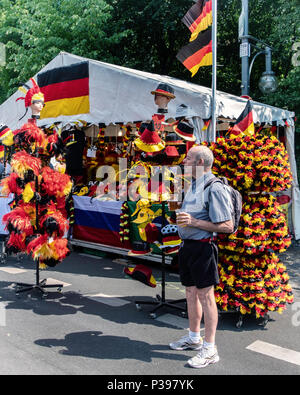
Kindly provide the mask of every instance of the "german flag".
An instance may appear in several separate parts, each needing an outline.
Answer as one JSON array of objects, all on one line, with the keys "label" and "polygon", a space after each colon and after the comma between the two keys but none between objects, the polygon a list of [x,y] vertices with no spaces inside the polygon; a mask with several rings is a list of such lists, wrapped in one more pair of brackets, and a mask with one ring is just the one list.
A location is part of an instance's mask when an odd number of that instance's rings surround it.
[{"label": "german flag", "polygon": [[177,54],[177,58],[187,69],[191,71],[193,77],[198,71],[200,67],[204,66],[208,66],[212,65],[212,36],[211,27],[205,31],[198,35],[196,39],[187,45],[182,48]]},{"label": "german flag", "polygon": [[203,123],[204,123],[202,128],[202,132],[203,131],[207,130],[211,122],[211,119],[203,119]]},{"label": "german flag", "polygon": [[212,0],[198,0],[198,2],[190,8],[190,9],[182,19],[182,22],[187,26],[191,33],[190,41],[195,40],[200,32],[205,30],[212,25],[213,20],[212,13]]},{"label": "german flag", "polygon": [[252,112],[253,108],[252,103],[249,99],[244,110],[240,116],[239,116],[234,125],[229,131],[231,135],[235,136],[243,134],[246,135],[252,135],[255,133],[255,129],[253,119],[253,114]]},{"label": "german flag", "polygon": [[14,143],[13,137],[14,137],[12,130],[5,125],[4,124],[0,124],[0,144],[2,144],[6,146],[12,146]]},{"label": "german flag", "polygon": [[89,62],[81,62],[72,65],[53,69],[45,72],[38,75],[38,84],[45,97],[45,106],[41,113],[41,118],[55,118],[62,115],[66,116],[89,113],[90,109],[89,98]]}]

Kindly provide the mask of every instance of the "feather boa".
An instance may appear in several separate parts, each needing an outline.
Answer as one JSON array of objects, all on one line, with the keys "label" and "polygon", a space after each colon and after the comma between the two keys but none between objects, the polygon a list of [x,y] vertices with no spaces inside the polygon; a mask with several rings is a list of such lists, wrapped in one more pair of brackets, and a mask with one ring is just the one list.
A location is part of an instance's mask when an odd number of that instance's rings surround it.
[{"label": "feather boa", "polygon": [[37,235],[27,246],[27,252],[32,254],[34,260],[40,259],[42,263],[48,260],[52,260],[60,262],[68,255],[70,251],[67,246],[69,240],[65,239],[48,239],[48,235],[42,234],[44,235]]},{"label": "feather boa", "polygon": [[3,216],[2,220],[6,225],[6,229],[12,232],[25,234],[26,237],[32,235],[34,230],[33,227],[30,216],[25,212],[23,208],[19,207],[16,208]]},{"label": "feather boa", "polygon": [[13,155],[11,162],[11,166],[13,171],[18,174],[19,177],[23,178],[25,173],[29,170],[32,170],[35,175],[38,176],[41,169],[42,164],[41,159],[32,156],[26,152],[24,151],[20,151]]},{"label": "feather boa", "polygon": [[9,176],[1,180],[1,182],[0,186],[2,189],[1,188],[1,193],[3,196],[7,196],[12,193],[13,194],[20,195],[23,191],[23,189],[18,185],[17,180],[19,177],[17,173],[11,173]]},{"label": "feather boa", "polygon": [[[41,229],[45,231],[49,236],[56,237],[63,237],[66,232],[68,229],[68,222],[64,215],[54,207],[48,209],[46,214],[41,217],[40,221],[40,225]],[[51,224],[51,227],[48,225]]]},{"label": "feather boa", "polygon": [[41,174],[42,176],[42,190],[49,196],[54,196],[58,198],[67,197],[65,196],[69,195],[72,189],[72,183],[71,179],[69,175],[60,173],[55,171],[48,167],[44,167]]},{"label": "feather boa", "polygon": [[41,149],[46,149],[47,143],[47,139],[45,133],[33,123],[26,123],[19,129],[14,132],[14,140],[16,145],[22,145],[25,150],[33,153],[36,148]]}]

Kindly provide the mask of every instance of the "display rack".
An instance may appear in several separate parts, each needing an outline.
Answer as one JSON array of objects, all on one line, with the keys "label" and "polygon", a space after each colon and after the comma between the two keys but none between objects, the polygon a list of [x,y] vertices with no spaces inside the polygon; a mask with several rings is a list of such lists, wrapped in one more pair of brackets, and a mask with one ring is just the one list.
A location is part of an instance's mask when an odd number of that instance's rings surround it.
[{"label": "display rack", "polygon": [[[36,280],[35,284],[21,283],[16,283],[16,295],[19,295],[21,293],[28,292],[36,290],[42,293],[42,297],[46,297],[47,293],[44,289],[53,288],[57,288],[58,291],[61,291],[63,287],[63,284],[46,284],[47,279],[40,281],[40,262],[37,258],[36,265]],[[38,234],[39,230],[39,189],[38,176],[35,176],[35,184],[36,194],[35,198],[36,220],[36,231]],[[36,157],[39,155],[36,153]]]},{"label": "display rack", "polygon": [[[182,312],[184,316],[187,314],[186,298],[182,299],[169,301],[166,300],[166,293],[165,289],[166,285],[166,259],[165,254],[162,248],[161,263],[161,272],[162,276],[161,287],[161,295],[157,294],[156,296],[156,300],[152,301],[142,301],[136,300],[135,302],[137,310],[141,310],[141,304],[152,305],[156,306],[150,313],[151,318],[157,318],[156,311],[164,307],[176,309]],[[162,223],[164,223],[166,216],[165,202],[162,202]],[[184,303],[186,307],[177,306],[178,303]]]}]

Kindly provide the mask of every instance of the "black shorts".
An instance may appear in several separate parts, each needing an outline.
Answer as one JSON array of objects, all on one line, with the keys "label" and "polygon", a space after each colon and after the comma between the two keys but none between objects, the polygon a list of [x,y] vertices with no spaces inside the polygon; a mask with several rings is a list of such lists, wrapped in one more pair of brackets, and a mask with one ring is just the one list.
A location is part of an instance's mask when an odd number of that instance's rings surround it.
[{"label": "black shorts", "polygon": [[212,286],[219,284],[218,265],[218,250],[214,242],[203,242],[195,240],[184,240],[178,254],[179,262],[179,272],[182,285],[187,287],[191,286],[195,286],[200,289]]}]

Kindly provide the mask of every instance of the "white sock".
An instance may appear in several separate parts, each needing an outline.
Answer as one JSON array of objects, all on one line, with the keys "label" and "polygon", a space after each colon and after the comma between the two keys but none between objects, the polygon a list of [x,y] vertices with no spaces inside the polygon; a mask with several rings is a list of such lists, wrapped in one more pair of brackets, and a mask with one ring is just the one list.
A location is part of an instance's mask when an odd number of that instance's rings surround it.
[{"label": "white sock", "polygon": [[209,343],[204,340],[203,345],[203,347],[211,351],[215,350],[214,349],[215,343]]},{"label": "white sock", "polygon": [[200,339],[200,332],[193,332],[189,330],[189,337],[192,341],[194,343],[199,343]]}]

